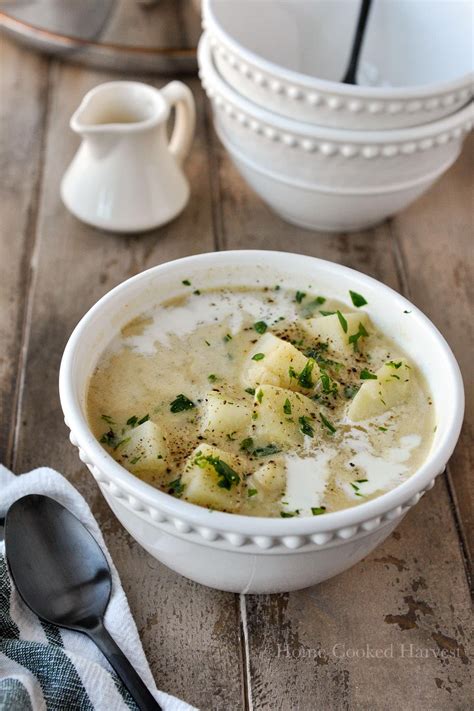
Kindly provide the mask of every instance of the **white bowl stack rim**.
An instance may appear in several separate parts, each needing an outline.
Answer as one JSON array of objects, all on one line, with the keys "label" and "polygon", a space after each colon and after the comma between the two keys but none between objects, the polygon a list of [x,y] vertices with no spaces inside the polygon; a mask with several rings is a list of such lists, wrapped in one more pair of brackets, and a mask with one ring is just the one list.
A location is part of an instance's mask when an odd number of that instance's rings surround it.
[{"label": "white bowl stack rim", "polygon": [[210,98],[215,94],[269,126],[276,126],[284,132],[315,137],[340,142],[371,143],[383,143],[406,142],[422,139],[460,127],[468,131],[472,129],[472,122],[474,115],[474,104],[470,102],[458,111],[438,120],[420,125],[403,128],[372,130],[360,130],[346,129],[323,126],[286,117],[269,110],[251,101],[243,96],[220,76],[212,60],[208,34],[204,32],[200,40],[198,49],[199,75],[204,87],[207,91]]},{"label": "white bowl stack rim", "polygon": [[[236,68],[245,67],[247,76],[259,75],[263,72],[269,80],[286,83],[287,99],[293,89],[296,97],[298,89],[314,93],[321,92],[333,97],[327,101],[329,108],[341,109],[340,99],[347,101],[349,108],[348,119],[352,105],[370,110],[370,106],[375,106],[376,102],[406,102],[410,102],[411,110],[432,109],[446,101],[446,111],[442,117],[451,116],[463,109],[473,96],[474,72],[468,71],[454,79],[405,87],[369,86],[350,85],[309,75],[272,62],[240,43],[219,23],[212,10],[213,0],[203,0],[203,27],[215,49],[225,54],[230,52],[234,59]],[[418,127],[428,125],[431,121],[424,120],[417,124],[411,123],[406,127]],[[458,108],[449,113],[450,102],[458,101]],[[276,116],[283,118],[290,116],[271,111]],[[379,130],[387,131],[396,130],[396,126]],[[365,127],[363,130],[371,134],[374,129]],[[353,130],[340,126],[338,130]],[[252,99],[247,94],[247,101]],[[459,100],[464,102],[459,107]],[[233,91],[239,92],[236,86]],[[307,124],[312,125],[312,121]]]}]

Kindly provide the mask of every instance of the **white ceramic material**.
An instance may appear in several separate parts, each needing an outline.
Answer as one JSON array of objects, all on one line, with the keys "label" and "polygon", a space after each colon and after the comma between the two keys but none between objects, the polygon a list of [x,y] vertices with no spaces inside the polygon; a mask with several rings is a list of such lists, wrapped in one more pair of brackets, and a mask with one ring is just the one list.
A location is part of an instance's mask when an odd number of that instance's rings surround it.
[{"label": "white ceramic material", "polygon": [[337,231],[361,229],[372,225],[402,209],[427,189],[458,157],[466,133],[472,126],[474,111],[472,103],[448,117],[424,126],[388,131],[354,131],[320,127],[278,116],[245,99],[220,77],[213,63],[208,37],[205,33],[199,42],[198,59],[202,83],[213,104],[216,129],[239,169],[255,190],[281,216],[305,227]]},{"label": "white ceramic material", "polygon": [[[160,90],[144,83],[125,81],[103,83],[88,92],[70,121],[71,129],[81,136],[82,143],[61,182],[61,196],[66,207],[80,220],[99,228],[116,232],[139,232],[157,227],[171,220],[181,212],[189,199],[189,186],[181,166],[189,150],[194,133],[195,109],[192,93],[184,83],[174,81]],[[172,137],[168,144],[166,125],[172,107],[176,108],[176,119]]]},{"label": "white ceramic material", "polygon": [[[443,471],[457,441],[463,417],[464,399],[462,382],[458,366],[446,342],[430,321],[414,306],[390,288],[363,274],[333,263],[301,255],[267,251],[228,251],[194,256],[160,265],[129,279],[102,298],[84,317],[74,331],[65,349],[60,370],[60,397],[72,444],[78,447],[81,460],[88,466],[113,511],[132,536],[152,555],[174,570],[205,585],[234,592],[267,593],[302,588],[329,578],[357,563],[386,538],[407,512],[433,484],[435,477]],[[85,410],[85,399],[89,379],[103,350],[123,325],[158,302],[183,295],[182,279],[190,279],[195,286],[216,287],[279,283],[292,290],[311,284],[320,293],[326,293],[347,302],[349,289],[362,293],[367,300],[370,316],[377,327],[388,333],[419,366],[431,390],[437,423],[433,446],[426,460],[416,473],[395,489],[373,500],[352,508],[311,518],[276,519],[242,516],[209,510],[172,497],[135,477],[118,464],[99,444],[88,427]]]},{"label": "white ceramic material", "polygon": [[345,72],[360,3],[354,0],[204,0],[204,25],[211,37],[214,55],[220,74],[240,93],[256,103],[287,117],[320,125],[353,129],[386,129],[413,126],[437,120],[456,111],[469,101],[473,90],[472,17],[473,9],[471,0],[379,0],[373,3],[361,57],[358,85],[352,86],[339,83]]}]

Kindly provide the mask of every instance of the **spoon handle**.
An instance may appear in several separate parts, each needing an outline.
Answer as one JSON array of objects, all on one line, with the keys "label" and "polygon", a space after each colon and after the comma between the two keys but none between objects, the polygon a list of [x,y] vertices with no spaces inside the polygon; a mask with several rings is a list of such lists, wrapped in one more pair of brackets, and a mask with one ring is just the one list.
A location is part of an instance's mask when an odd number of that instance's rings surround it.
[{"label": "spoon handle", "polygon": [[361,0],[361,4],[359,12],[356,31],[354,37],[349,61],[345,76],[342,80],[342,83],[349,84],[356,84],[356,77],[361,49],[365,34],[366,26],[371,6],[372,0]]},{"label": "spoon handle", "polygon": [[118,675],[141,711],[162,711],[161,707],[152,695],[132,665],[110,635],[101,621],[97,626],[86,631],[87,634],[102,652]]}]

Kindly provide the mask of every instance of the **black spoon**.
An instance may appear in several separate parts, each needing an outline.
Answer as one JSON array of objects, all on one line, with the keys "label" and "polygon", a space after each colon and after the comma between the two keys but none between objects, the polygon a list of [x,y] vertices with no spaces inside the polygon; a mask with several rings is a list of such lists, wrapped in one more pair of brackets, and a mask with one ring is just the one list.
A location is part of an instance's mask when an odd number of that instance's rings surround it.
[{"label": "black spoon", "polygon": [[103,619],[111,593],[111,572],[102,550],[85,526],[67,509],[50,497],[39,495],[29,495],[16,500],[8,510],[5,521],[5,549],[10,572],[16,587],[25,604],[41,619],[50,623],[86,634],[97,645],[123,682],[141,711],[162,711],[160,707],[128,660],[104,627]]},{"label": "black spoon", "polygon": [[356,31],[353,42],[349,63],[344,78],[342,79],[342,83],[349,84],[356,84],[356,77],[361,49],[363,42],[372,0],[362,0],[360,8]]}]

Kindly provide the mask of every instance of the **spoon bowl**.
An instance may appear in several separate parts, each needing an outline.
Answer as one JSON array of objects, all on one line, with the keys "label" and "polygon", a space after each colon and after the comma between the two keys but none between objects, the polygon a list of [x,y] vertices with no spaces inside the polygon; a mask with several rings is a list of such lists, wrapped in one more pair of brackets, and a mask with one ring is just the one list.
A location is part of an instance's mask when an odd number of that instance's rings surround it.
[{"label": "spoon bowl", "polygon": [[104,614],[110,599],[112,584],[111,571],[103,551],[87,528],[67,509],[55,500],[47,496],[34,494],[23,497],[14,502],[7,512],[5,523],[5,542],[6,556],[12,579],[23,601],[41,620],[86,634],[94,641],[120,677],[141,710],[158,711],[160,707],[128,660],[107,631],[103,623]]},{"label": "spoon bowl", "polygon": [[[47,622],[80,631],[94,627],[104,614],[111,595],[111,572],[104,554],[90,533],[74,515],[52,498],[40,495],[28,495],[16,501],[7,513],[5,536],[9,567],[19,593],[26,604],[34,609],[35,613]],[[25,532],[30,540],[25,543]]]}]

